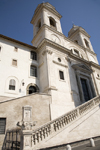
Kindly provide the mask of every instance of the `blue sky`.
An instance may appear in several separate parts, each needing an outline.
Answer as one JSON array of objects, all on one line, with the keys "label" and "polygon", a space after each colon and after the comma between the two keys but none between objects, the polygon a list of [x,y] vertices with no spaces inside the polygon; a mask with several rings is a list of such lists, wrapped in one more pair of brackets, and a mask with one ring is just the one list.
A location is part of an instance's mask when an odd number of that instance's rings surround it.
[{"label": "blue sky", "polygon": [[[54,6],[58,12],[62,15],[61,22],[62,29],[65,36],[68,36],[68,32],[71,28],[73,23],[76,25],[81,26],[84,28],[91,37],[90,39],[94,50],[97,55],[97,57],[100,63],[100,0],[50,0],[46,1],[44,0],[44,2],[48,2]],[[0,34],[1,34],[29,44],[31,45],[31,41],[33,37],[33,26],[30,22],[34,13],[35,9],[36,9],[37,5],[43,2],[43,0],[0,0]]]}]

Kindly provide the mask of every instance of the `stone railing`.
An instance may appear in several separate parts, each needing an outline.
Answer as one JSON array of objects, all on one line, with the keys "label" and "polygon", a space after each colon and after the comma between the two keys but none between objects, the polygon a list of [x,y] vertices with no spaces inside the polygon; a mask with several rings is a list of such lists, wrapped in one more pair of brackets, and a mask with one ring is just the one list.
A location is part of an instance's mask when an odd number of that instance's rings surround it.
[{"label": "stone railing", "polygon": [[49,122],[46,124],[38,128],[32,132],[32,138],[31,140],[33,141],[32,144],[34,146],[41,141],[47,137],[52,133],[57,132],[57,131],[73,121],[74,120],[80,116],[84,114],[94,107],[98,104],[100,103],[100,96],[99,96],[97,97],[96,97],[91,100],[90,100],[87,102],[79,106],[75,109],[69,112],[54,120]]},{"label": "stone railing", "polygon": [[16,128],[18,129],[7,130],[6,133],[2,148],[2,150],[10,150],[12,149],[15,150],[13,149],[20,150],[20,146],[21,138],[20,133],[20,129]]}]

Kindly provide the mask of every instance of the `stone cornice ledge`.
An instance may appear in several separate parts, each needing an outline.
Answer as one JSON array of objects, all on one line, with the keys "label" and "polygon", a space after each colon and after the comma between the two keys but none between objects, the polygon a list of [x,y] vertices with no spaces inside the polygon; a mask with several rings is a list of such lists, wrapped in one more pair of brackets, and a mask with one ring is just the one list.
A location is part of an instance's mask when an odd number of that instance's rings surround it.
[{"label": "stone cornice ledge", "polygon": [[51,55],[53,52],[50,50],[44,50],[42,54],[42,55],[46,55],[44,54],[47,53]]},{"label": "stone cornice ledge", "polygon": [[56,61],[53,60],[53,64],[54,63],[67,68],[68,66],[60,63]]}]

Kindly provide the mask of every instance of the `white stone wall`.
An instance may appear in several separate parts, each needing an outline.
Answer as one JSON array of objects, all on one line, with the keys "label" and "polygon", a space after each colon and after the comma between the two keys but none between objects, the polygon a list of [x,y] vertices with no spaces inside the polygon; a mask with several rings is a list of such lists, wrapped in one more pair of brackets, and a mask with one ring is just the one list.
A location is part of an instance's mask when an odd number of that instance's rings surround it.
[{"label": "white stone wall", "polygon": [[[35,77],[31,77],[30,74],[30,65],[33,64],[38,67],[38,61],[33,61],[30,58],[30,51],[34,49],[32,49],[28,47],[23,46],[19,44],[2,39],[0,39],[1,52],[0,67],[0,87],[3,87],[1,88],[0,89],[0,96],[3,96],[14,97],[22,96],[26,95],[26,91],[28,84],[32,83],[37,85],[38,87],[39,85],[39,74],[37,78]],[[16,86],[15,90],[9,90],[9,83],[10,79],[14,79],[16,82]],[[12,63],[12,59],[18,60],[17,61],[17,66],[13,66]],[[14,50],[15,47],[18,47],[18,51],[16,53]],[[26,83],[24,84],[26,85],[22,86],[22,82]]]}]

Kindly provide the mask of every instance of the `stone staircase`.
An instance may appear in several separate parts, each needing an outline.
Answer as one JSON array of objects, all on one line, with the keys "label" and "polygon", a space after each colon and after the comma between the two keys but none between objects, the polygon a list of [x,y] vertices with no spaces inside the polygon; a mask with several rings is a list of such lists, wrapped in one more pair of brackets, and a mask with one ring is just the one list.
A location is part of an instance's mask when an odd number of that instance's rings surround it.
[{"label": "stone staircase", "polygon": [[[99,115],[95,113],[99,113],[100,115],[99,108],[100,100],[100,96],[98,96],[94,98],[83,104],[79,106],[73,110],[43,125],[33,130],[29,129],[28,130],[22,129],[20,133],[20,137],[24,137],[21,140],[21,145],[20,150],[33,150],[37,149],[44,148],[51,146],[73,142],[84,139],[88,138],[93,135],[94,136],[96,136],[100,135],[100,133],[95,134],[97,135],[91,134],[88,137],[84,136],[82,138],[82,134],[81,136],[75,139],[75,138],[73,139],[73,136],[75,136],[77,132],[77,131],[74,130],[78,127],[80,127],[83,125],[86,126],[87,122],[91,122],[89,121],[89,117],[92,121],[91,115],[92,116],[97,120],[95,116],[92,115]],[[100,124],[100,120],[98,120],[98,124]],[[73,140],[70,140],[68,142],[68,138]],[[83,129],[82,133],[83,135],[84,130]],[[7,143],[7,140],[5,140],[5,143]],[[8,131],[8,135],[9,133],[11,131]],[[63,139],[66,139],[64,142]],[[86,123],[85,125],[85,121],[87,121]],[[1,150],[5,150],[5,147],[4,149]],[[91,123],[90,126],[92,126]],[[81,127],[80,129],[81,132]],[[16,147],[16,142],[15,145]],[[3,144],[6,145],[8,144]]]},{"label": "stone staircase", "polygon": [[32,145],[32,147],[36,148],[40,147],[42,147],[38,145],[43,145],[44,141],[46,142],[52,137],[53,137],[60,132],[66,128],[66,126],[70,125],[72,123],[81,117],[89,112],[93,109],[100,104],[100,96],[97,97],[93,98],[95,99],[90,100],[87,102],[81,105],[75,109],[69,112],[54,120],[49,122],[42,126],[34,130],[31,135]]}]

